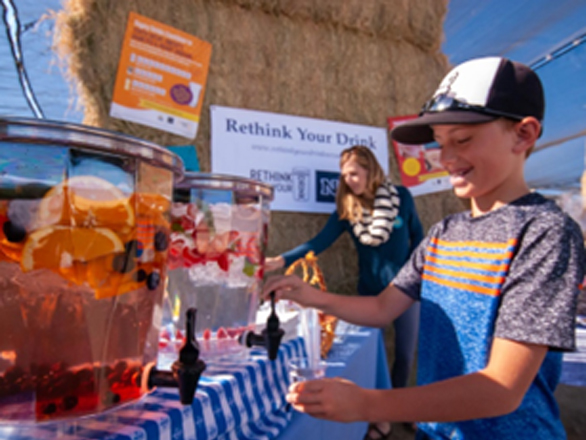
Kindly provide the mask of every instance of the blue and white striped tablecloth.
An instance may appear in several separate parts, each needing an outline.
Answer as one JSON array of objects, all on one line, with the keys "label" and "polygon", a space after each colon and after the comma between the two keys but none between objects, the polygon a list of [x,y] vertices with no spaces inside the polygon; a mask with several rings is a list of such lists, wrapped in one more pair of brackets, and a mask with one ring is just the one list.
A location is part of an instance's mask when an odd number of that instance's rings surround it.
[{"label": "blue and white striped tablecloth", "polygon": [[253,350],[248,361],[208,363],[205,374],[200,380],[194,402],[191,406],[181,405],[177,390],[169,388],[157,389],[137,403],[125,406],[109,413],[80,420],[74,423],[46,424],[28,427],[20,426],[0,426],[0,440],[15,440],[51,439],[76,440],[98,439],[109,440],[189,440],[274,439],[286,428],[291,418],[291,411],[286,408],[285,396],[289,381],[286,369],[287,362],[290,358],[303,355],[305,351],[302,340],[298,338],[282,344],[276,361],[269,361],[264,350]]}]

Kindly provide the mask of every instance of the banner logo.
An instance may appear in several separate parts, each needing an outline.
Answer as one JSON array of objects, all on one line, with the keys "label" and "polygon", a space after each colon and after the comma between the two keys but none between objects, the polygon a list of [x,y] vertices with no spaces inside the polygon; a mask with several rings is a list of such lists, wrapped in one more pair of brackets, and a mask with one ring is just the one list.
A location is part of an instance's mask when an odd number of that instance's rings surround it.
[{"label": "banner logo", "polygon": [[293,168],[291,175],[293,188],[292,194],[295,201],[310,202],[310,169],[304,168]]},{"label": "banner logo", "polygon": [[323,203],[335,203],[336,194],[339,180],[340,172],[333,172],[316,170],[316,201]]}]

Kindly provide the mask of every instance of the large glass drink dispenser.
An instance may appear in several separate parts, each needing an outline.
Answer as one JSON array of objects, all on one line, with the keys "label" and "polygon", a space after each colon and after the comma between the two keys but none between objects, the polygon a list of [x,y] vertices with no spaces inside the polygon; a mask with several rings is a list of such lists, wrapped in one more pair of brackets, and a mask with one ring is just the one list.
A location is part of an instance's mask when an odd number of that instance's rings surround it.
[{"label": "large glass drink dispenser", "polygon": [[246,352],[246,348],[238,342],[239,335],[254,327],[260,286],[262,279],[271,201],[273,197],[272,187],[257,181],[234,176],[194,173],[186,173],[185,178],[175,186],[171,219],[171,239],[169,251],[169,270],[166,305],[160,343],[162,356],[173,353],[184,337],[184,309],[191,307],[197,308],[196,335],[200,350],[200,356],[205,360],[229,356],[237,357]]},{"label": "large glass drink dispenser", "polygon": [[38,120],[0,119],[0,422],[46,421],[96,413],[137,399],[147,392],[140,379],[145,366],[156,361],[160,321],[170,233],[169,213],[174,179],[182,174],[182,161],[167,150],[139,139],[87,127]]}]

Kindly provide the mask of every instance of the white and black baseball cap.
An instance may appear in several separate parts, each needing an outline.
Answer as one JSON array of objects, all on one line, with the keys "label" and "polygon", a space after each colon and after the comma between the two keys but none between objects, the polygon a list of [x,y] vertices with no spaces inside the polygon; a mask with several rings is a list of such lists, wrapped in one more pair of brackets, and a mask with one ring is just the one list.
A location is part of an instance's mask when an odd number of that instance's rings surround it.
[{"label": "white and black baseball cap", "polygon": [[431,126],[443,124],[472,124],[488,122],[501,117],[519,121],[528,116],[532,116],[542,122],[545,107],[543,87],[537,74],[526,65],[499,57],[485,57],[471,60],[460,64],[447,74],[432,97],[422,108],[419,117],[394,128],[391,133],[392,139],[405,144],[422,144],[434,141]]}]

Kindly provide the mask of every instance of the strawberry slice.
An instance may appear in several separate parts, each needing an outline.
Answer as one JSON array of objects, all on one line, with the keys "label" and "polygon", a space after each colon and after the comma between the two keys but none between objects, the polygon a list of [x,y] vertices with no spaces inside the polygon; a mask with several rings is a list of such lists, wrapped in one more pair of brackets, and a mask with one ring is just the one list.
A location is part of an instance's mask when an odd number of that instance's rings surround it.
[{"label": "strawberry slice", "polygon": [[230,260],[228,252],[222,252],[224,253],[220,254],[217,260],[217,263],[220,268],[221,269],[226,272],[229,270],[230,264]]},{"label": "strawberry slice", "polygon": [[191,267],[192,265],[205,263],[205,258],[201,255],[195,249],[191,249],[187,248],[184,248],[182,253],[185,267]]},{"label": "strawberry slice", "polygon": [[188,233],[194,230],[196,225],[195,224],[194,220],[186,216],[181,218],[180,223],[181,229],[187,233]]},{"label": "strawberry slice", "polygon": [[238,329],[240,328],[227,328],[226,331],[229,337],[233,339],[234,339],[242,332]]}]

